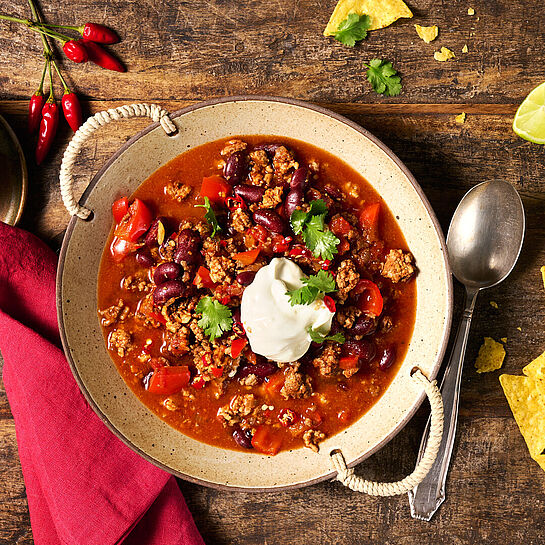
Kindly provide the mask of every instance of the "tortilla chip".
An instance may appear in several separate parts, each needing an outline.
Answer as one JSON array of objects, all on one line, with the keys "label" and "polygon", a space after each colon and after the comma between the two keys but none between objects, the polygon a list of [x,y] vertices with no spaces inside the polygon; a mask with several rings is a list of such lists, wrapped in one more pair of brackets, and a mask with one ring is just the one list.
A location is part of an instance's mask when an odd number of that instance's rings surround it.
[{"label": "tortilla chip", "polygon": [[545,380],[545,352],[544,352],[530,363],[523,368],[523,373],[528,377],[535,379]]},{"label": "tortilla chip", "polygon": [[517,327],[516,329],[520,332],[522,332],[522,331],[521,327]]},{"label": "tortilla chip", "polygon": [[474,9],[470,7],[469,9],[468,7],[467,14],[471,16],[475,14],[475,10]]},{"label": "tortilla chip", "polygon": [[490,304],[493,308],[498,309],[499,307],[497,303],[498,302],[492,301],[490,301]]},{"label": "tortilla chip", "polygon": [[466,119],[466,114],[467,113],[463,112],[462,113],[456,116],[455,119],[456,123],[461,124],[465,123]]},{"label": "tortilla chip", "polygon": [[544,283],[544,289],[545,287],[545,266],[542,266],[540,270],[542,275],[543,285]]},{"label": "tortilla chip", "polygon": [[475,368],[477,369],[477,373],[481,373],[493,371],[501,368],[502,366],[505,355],[505,350],[502,344],[489,337],[485,337],[483,345],[480,347],[477,359],[475,363]]},{"label": "tortilla chip", "polygon": [[503,341],[501,342],[505,344],[506,342],[507,344],[507,339],[508,341],[507,337],[503,337],[499,340]]},{"label": "tortilla chip", "polygon": [[347,18],[350,13],[355,13],[359,15],[368,15],[370,18],[370,26],[368,30],[374,30],[383,28],[388,26],[400,18],[412,18],[413,14],[405,3],[401,0],[339,0],[324,31],[324,36],[334,35],[340,24]]},{"label": "tortilla chip", "polygon": [[436,25],[430,26],[422,26],[415,23],[415,28],[418,35],[424,42],[429,43],[437,38],[438,34],[438,28]]},{"label": "tortilla chip", "polygon": [[465,44],[462,49],[462,53],[468,53],[468,46],[469,45]]},{"label": "tortilla chip", "polygon": [[436,61],[443,62],[447,61],[451,59],[455,58],[455,54],[449,49],[445,47],[441,47],[441,50],[434,53],[434,58]]},{"label": "tortilla chip", "polygon": [[533,378],[523,376],[501,375],[500,382],[514,417],[525,440],[531,455],[533,459],[537,461],[541,467],[545,469],[545,406],[537,389]]}]

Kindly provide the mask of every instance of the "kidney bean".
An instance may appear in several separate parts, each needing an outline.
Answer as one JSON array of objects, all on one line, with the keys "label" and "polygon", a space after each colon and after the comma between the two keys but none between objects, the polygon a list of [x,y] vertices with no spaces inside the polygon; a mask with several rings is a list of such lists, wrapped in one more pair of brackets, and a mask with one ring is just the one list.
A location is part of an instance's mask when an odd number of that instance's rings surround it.
[{"label": "kidney bean", "polygon": [[262,379],[275,373],[278,369],[277,365],[273,362],[267,361],[258,361],[258,363],[254,364],[249,363],[245,364],[239,368],[237,375],[240,379],[246,377],[251,374],[255,374],[258,378]]},{"label": "kidney bean", "polygon": [[324,188],[325,193],[331,197],[335,199],[340,199],[342,198],[342,194],[341,190],[336,187],[329,184],[326,184]]},{"label": "kidney bean", "polygon": [[384,349],[381,358],[379,362],[379,366],[382,371],[386,370],[391,367],[394,363],[396,359],[396,350],[395,346],[389,346]]},{"label": "kidney bean", "polygon": [[343,353],[353,356],[358,356],[360,360],[360,363],[367,363],[373,360],[376,354],[376,348],[375,344],[369,341],[365,340],[349,340],[344,343],[342,347]]},{"label": "kidney bean", "polygon": [[280,216],[275,212],[271,210],[259,209],[254,212],[253,216],[254,222],[265,227],[275,233],[282,233],[284,229],[284,222]]},{"label": "kidney bean", "polygon": [[184,261],[188,263],[195,263],[199,258],[199,246],[201,241],[198,234],[190,229],[184,229],[178,233],[177,248],[174,257],[174,261],[178,263]]},{"label": "kidney bean", "polygon": [[261,201],[265,192],[264,188],[258,186],[242,185],[238,185],[233,188],[234,194],[241,197],[246,201],[252,203],[256,203]]},{"label": "kidney bean", "polygon": [[153,300],[156,305],[161,305],[167,302],[169,299],[182,296],[186,291],[186,287],[182,281],[178,279],[173,280],[169,280],[157,287],[153,293]]},{"label": "kidney bean", "polygon": [[156,268],[153,275],[153,279],[156,285],[158,286],[170,280],[175,280],[182,274],[183,270],[181,266],[177,263],[172,262],[168,262],[160,265]]},{"label": "kidney bean", "polygon": [[226,161],[223,173],[226,180],[232,184],[240,184],[244,180],[246,173],[246,165],[247,165],[245,152],[237,151],[232,154]]},{"label": "kidney bean", "polygon": [[253,448],[251,443],[252,437],[252,433],[248,430],[243,430],[237,426],[232,433],[233,438],[238,445],[244,448],[249,449]]},{"label": "kidney bean", "polygon": [[376,320],[366,316],[360,316],[357,320],[353,326],[349,331],[355,335],[360,335],[364,336],[373,334],[377,327]]},{"label": "kidney bean", "polygon": [[243,286],[247,286],[251,284],[253,281],[255,277],[256,273],[255,271],[241,271],[236,277],[236,281]]},{"label": "kidney bean", "polygon": [[299,188],[303,191],[306,187],[307,178],[308,174],[308,169],[305,167],[299,167],[293,174],[290,182],[290,186],[292,189]]},{"label": "kidney bean", "polygon": [[289,219],[292,214],[298,206],[302,203],[303,199],[303,191],[301,187],[296,187],[291,189],[288,194],[285,200],[284,209],[286,215]]},{"label": "kidney bean", "polygon": [[148,268],[154,266],[155,262],[148,247],[141,247],[136,253],[135,258],[138,264]]},{"label": "kidney bean", "polygon": [[274,155],[276,151],[282,145],[278,144],[274,144],[270,143],[268,144],[260,144],[258,145],[253,149],[258,150],[263,150],[267,152],[269,154]]},{"label": "kidney bean", "polygon": [[[159,222],[161,222],[166,231],[167,227],[167,221],[165,217],[160,216],[155,219],[152,223],[148,231],[145,236],[144,243],[149,247],[154,247],[158,245],[158,238],[157,240],[158,234]],[[165,233],[165,240],[168,235],[168,233]]]}]

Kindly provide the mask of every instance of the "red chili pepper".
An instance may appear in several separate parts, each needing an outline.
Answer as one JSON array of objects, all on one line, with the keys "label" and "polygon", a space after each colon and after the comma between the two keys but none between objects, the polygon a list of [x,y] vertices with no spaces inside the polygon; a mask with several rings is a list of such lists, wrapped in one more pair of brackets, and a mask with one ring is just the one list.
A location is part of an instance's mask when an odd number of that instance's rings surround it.
[{"label": "red chili pepper", "polygon": [[97,43],[108,44],[113,44],[119,42],[120,40],[117,34],[111,29],[103,25],[94,23],[87,23],[79,29],[84,39],[92,41]]},{"label": "red chili pepper", "polygon": [[83,38],[80,42],[83,42],[87,51],[89,60],[100,67],[110,70],[121,72],[125,72],[127,70],[120,61],[107,51],[95,42]]},{"label": "red chili pepper", "polygon": [[28,130],[31,134],[37,131],[40,124],[41,119],[42,115],[42,111],[45,101],[45,97],[41,91],[37,91],[31,98],[29,104]]},{"label": "red chili pepper", "polygon": [[35,156],[38,166],[43,161],[50,149],[58,127],[59,115],[58,107],[55,102],[54,97],[50,96],[43,107],[39,133]]},{"label": "red chili pepper", "polygon": [[65,90],[62,100],[62,106],[65,118],[72,130],[76,132],[82,123],[82,114],[81,105],[75,93],[68,90]]},{"label": "red chili pepper", "polygon": [[330,312],[334,313],[336,312],[336,308],[335,301],[328,295],[324,295],[323,302]]},{"label": "red chili pepper", "polygon": [[74,62],[77,63],[87,62],[89,59],[89,54],[87,49],[83,42],[85,40],[69,40],[63,45],[63,50],[67,57]]}]

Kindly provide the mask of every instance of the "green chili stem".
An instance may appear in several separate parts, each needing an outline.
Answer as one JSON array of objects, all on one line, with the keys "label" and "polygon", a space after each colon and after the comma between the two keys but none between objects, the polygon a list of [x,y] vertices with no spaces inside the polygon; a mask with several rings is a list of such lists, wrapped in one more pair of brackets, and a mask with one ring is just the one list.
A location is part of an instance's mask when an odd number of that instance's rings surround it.
[{"label": "green chili stem", "polygon": [[73,30],[77,32],[82,32],[84,27],[82,26],[81,26],[59,25],[42,22],[42,26],[50,28],[57,28]]},{"label": "green chili stem", "polygon": [[39,23],[26,19],[22,19],[6,15],[0,14],[0,20],[5,20],[22,24],[26,26],[31,30],[42,34],[59,40],[65,43],[66,42],[72,39],[72,38],[68,36],[45,28]]},{"label": "green chili stem", "polygon": [[46,59],[46,61],[44,64],[40,85],[36,93],[37,94],[43,94],[43,86],[47,69],[48,64]]},{"label": "green chili stem", "polygon": [[65,94],[70,92],[70,90],[67,85],[65,80],[62,75],[54,59],[51,62],[57,73],[60,79],[64,89]]},{"label": "green chili stem", "polygon": [[51,61],[48,60],[47,62],[49,70],[50,90],[49,99],[48,97],[48,102],[54,102],[53,85],[53,80],[51,66]]}]

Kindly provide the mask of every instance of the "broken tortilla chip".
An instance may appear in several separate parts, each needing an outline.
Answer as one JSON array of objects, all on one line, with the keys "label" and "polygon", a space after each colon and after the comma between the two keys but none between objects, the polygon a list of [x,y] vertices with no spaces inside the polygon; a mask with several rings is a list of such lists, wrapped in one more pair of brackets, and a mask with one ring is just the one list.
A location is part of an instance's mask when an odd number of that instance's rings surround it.
[{"label": "broken tortilla chip", "polygon": [[536,379],[545,380],[545,352],[544,352],[530,363],[523,368],[523,373],[527,376]]},{"label": "broken tortilla chip", "polygon": [[503,341],[501,342],[505,344],[506,342],[507,344],[507,339],[508,341],[507,337],[503,337],[499,340]]},{"label": "broken tortilla chip", "polygon": [[447,61],[451,59],[455,58],[455,54],[449,49],[445,47],[441,47],[441,50],[434,53],[434,58],[436,61],[443,62]]},{"label": "broken tortilla chip", "polygon": [[542,275],[542,278],[544,287],[545,289],[545,266],[542,266],[540,270]]},{"label": "broken tortilla chip", "polygon": [[438,34],[438,28],[436,25],[430,26],[422,26],[415,23],[415,28],[418,35],[424,42],[429,43],[437,38]]},{"label": "broken tortilla chip", "polygon": [[490,304],[493,308],[498,309],[499,307],[497,303],[498,302],[492,301],[490,301]]},{"label": "broken tortilla chip", "polygon": [[475,10],[474,9],[470,7],[469,9],[468,7],[467,13],[469,16],[473,16],[475,14]]},{"label": "broken tortilla chip", "polygon": [[489,337],[485,337],[483,345],[480,347],[477,359],[475,363],[475,368],[477,369],[477,373],[481,373],[493,371],[501,368],[505,355],[505,350],[502,344]]},{"label": "broken tortilla chip", "polygon": [[461,124],[465,123],[466,119],[466,114],[467,113],[463,112],[462,113],[456,116],[455,119],[456,123]]},{"label": "broken tortilla chip", "polygon": [[500,375],[500,382],[514,417],[526,443],[532,458],[545,470],[545,406],[533,378],[524,376]]},{"label": "broken tortilla chip", "polygon": [[355,13],[359,15],[368,15],[370,18],[370,26],[368,30],[374,30],[383,28],[388,26],[400,18],[412,18],[413,14],[406,4],[401,0],[339,0],[324,31],[324,36],[329,36],[334,35],[341,23],[347,18],[350,13]]},{"label": "broken tortilla chip", "polygon": [[468,46],[469,45],[465,44],[462,49],[462,53],[468,53]]}]

